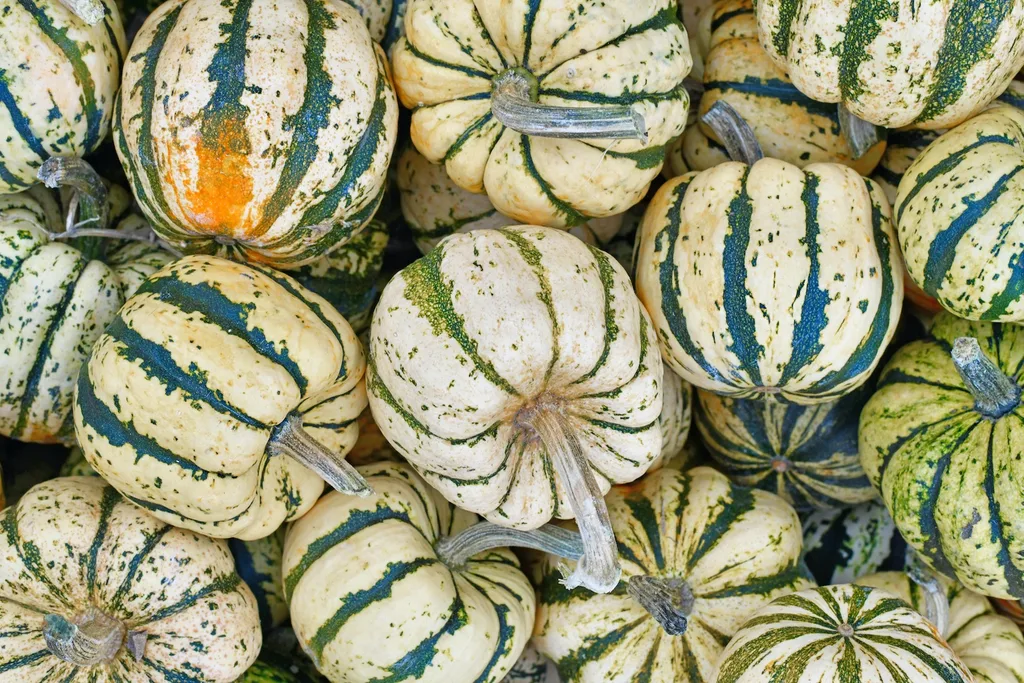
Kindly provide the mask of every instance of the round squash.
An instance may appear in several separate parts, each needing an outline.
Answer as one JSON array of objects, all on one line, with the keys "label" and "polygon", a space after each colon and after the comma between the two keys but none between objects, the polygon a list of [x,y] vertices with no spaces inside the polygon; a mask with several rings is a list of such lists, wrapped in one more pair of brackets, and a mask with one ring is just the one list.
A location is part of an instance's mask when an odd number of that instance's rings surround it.
[{"label": "round squash", "polygon": [[573,580],[585,581],[594,590],[610,590],[616,583],[614,540],[604,517],[602,497],[612,485],[641,477],[661,451],[662,365],[649,319],[634,295],[627,275],[609,255],[557,230],[524,226],[452,235],[424,257],[396,275],[384,290],[371,326],[367,386],[374,419],[387,439],[448,500],[497,524],[532,530],[551,519],[585,516],[580,525],[585,539],[601,539],[601,558],[589,551]]},{"label": "round squash", "polygon": [[[35,183],[37,171],[50,156],[81,156],[95,150],[108,134],[120,78],[121,65],[127,46],[119,11],[112,0],[64,2],[57,0],[33,0],[5,5],[2,24],[5,45],[0,58],[0,98],[4,105],[0,113],[0,140],[4,140],[3,152],[0,156],[0,193],[19,193]],[[71,8],[78,8],[80,16]]]},{"label": "round squash", "polygon": [[1024,560],[1020,551],[1021,535],[1017,533],[1024,496],[1019,482],[1022,475],[1019,457],[1022,439],[1021,370],[1024,365],[1024,331],[1019,326],[965,321],[944,313],[935,318],[929,340],[913,342],[899,349],[881,374],[877,389],[860,416],[859,447],[863,467],[880,493],[904,538],[934,569],[983,594],[996,597],[1024,597]]},{"label": "round squash", "polygon": [[803,536],[804,558],[807,567],[820,585],[850,583],[871,572],[899,570],[904,567],[907,547],[884,505],[879,501],[870,501],[856,506],[840,509],[817,510],[803,518]]},{"label": "round squash", "polygon": [[692,67],[685,30],[677,17],[675,0],[646,0],[638,4],[608,3],[579,10],[576,2],[491,4],[469,0],[409,0],[406,18],[406,36],[395,45],[392,56],[396,89],[403,104],[413,110],[410,134],[415,147],[432,163],[443,163],[453,182],[468,191],[486,192],[496,209],[520,222],[564,228],[623,212],[643,198],[662,165],[665,144],[684,130],[690,99],[682,82]]},{"label": "round squash", "polygon": [[235,562],[236,572],[249,587],[255,597],[259,612],[261,628],[265,632],[284,623],[289,618],[289,609],[283,593],[282,574],[282,560],[284,540],[284,529],[280,528],[275,532],[264,538],[251,541],[243,541],[239,539],[228,539],[228,546]]},{"label": "round squash", "polygon": [[836,164],[811,164],[804,169],[767,157],[751,165],[729,161],[706,171],[684,175],[663,185],[652,199],[640,227],[636,277],[637,293],[654,321],[664,359],[671,369],[697,387],[738,398],[757,398],[770,394],[799,403],[815,403],[838,399],[866,381],[896,329],[902,304],[901,263],[885,197],[873,181],[860,178],[852,169]]},{"label": "round squash", "polygon": [[798,512],[842,507],[865,502],[877,496],[859,461],[857,434],[859,413],[871,394],[863,387],[836,401],[807,406],[768,400],[730,399],[699,389],[697,393],[695,422],[703,441],[719,468],[738,484],[755,487],[775,493],[794,506]]},{"label": "round squash", "polygon": [[1024,146],[1024,111],[1005,104],[988,110],[941,136],[918,156],[901,180],[893,209],[907,270],[914,281],[943,307],[961,317],[973,320],[1024,321],[1024,264],[1018,262],[1023,221],[1019,216],[1024,208]]},{"label": "round squash", "polygon": [[501,683],[560,683],[560,678],[552,662],[537,651],[530,641],[520,657],[506,675]]},{"label": "round squash", "polygon": [[258,539],[308,511],[324,489],[321,476],[352,492],[365,492],[365,486],[342,458],[358,437],[357,417],[367,403],[362,378],[366,366],[358,340],[344,319],[324,300],[281,273],[205,256],[188,256],[173,263],[148,280],[124,306],[95,346],[79,377],[74,410],[76,437],[92,467],[130,500],[166,522],[219,538]]},{"label": "round squash", "polygon": [[[103,231],[127,212],[131,199],[123,188],[111,187],[109,193],[95,172],[81,160],[66,161],[72,178],[63,178],[65,160],[56,158],[43,165],[47,172],[60,165],[61,182],[82,183],[81,190],[69,194],[80,209],[61,207],[55,194],[39,185],[18,194],[0,195],[0,358],[0,434],[24,441],[48,443],[73,441],[71,413],[74,389],[79,370],[97,339],[123,303],[147,277],[173,259],[155,244],[91,237],[65,238],[78,233],[77,228],[65,233],[65,224],[85,221],[85,226]],[[127,216],[116,225],[125,234],[148,228],[139,216]]]},{"label": "round squash", "polygon": [[508,549],[496,549],[477,555],[461,566],[448,566],[439,555],[436,543],[474,524],[476,516],[448,504],[404,463],[380,463],[359,468],[377,494],[366,499],[332,492],[321,499],[311,512],[290,527],[286,539],[283,564],[284,586],[296,635],[320,672],[332,680],[392,680],[413,679],[425,682],[500,681],[523,651],[533,625],[535,606],[533,592],[514,555]]},{"label": "round squash", "polygon": [[758,0],[756,8],[761,45],[803,93],[820,102],[840,102],[859,118],[893,129],[909,125],[929,129],[949,128],[971,117],[1001,93],[1024,64],[1024,43],[1018,39],[1024,28],[1024,1],[986,2],[975,0],[940,0],[929,3],[846,3],[841,5],[795,0]]},{"label": "round squash", "polygon": [[174,0],[157,7],[138,32],[126,61],[115,126],[117,150],[138,203],[159,234],[174,246],[189,252],[226,255],[284,266],[306,264],[346,241],[369,221],[380,204],[397,129],[397,107],[382,48],[371,40],[357,11],[340,1],[260,0],[224,4],[217,0]]},{"label": "round squash", "polygon": [[[540,652],[554,660],[564,682],[590,682],[671,681],[675,683],[701,683],[712,680],[713,667],[726,642],[750,614],[774,597],[813,586],[799,567],[801,540],[799,522],[792,508],[771,493],[737,487],[711,468],[699,467],[687,473],[665,468],[632,485],[615,487],[606,497],[623,565],[623,581],[611,595],[595,595],[583,589],[567,590],[561,583],[557,560],[546,555],[539,566],[538,613],[533,641]],[[650,599],[660,590],[661,599]]]},{"label": "round squash", "polygon": [[35,486],[0,518],[0,624],[0,671],[13,680],[105,681],[194,680],[199,671],[203,681],[226,683],[236,680],[256,658],[261,646],[258,613],[253,595],[236,573],[226,543],[166,525],[127,502],[112,487],[95,477],[58,478]]}]

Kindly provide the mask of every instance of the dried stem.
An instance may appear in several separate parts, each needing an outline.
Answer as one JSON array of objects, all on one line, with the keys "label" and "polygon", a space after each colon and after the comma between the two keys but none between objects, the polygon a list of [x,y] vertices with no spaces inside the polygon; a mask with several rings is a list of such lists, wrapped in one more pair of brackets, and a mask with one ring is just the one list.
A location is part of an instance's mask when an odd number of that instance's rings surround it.
[{"label": "dried stem", "polygon": [[438,556],[449,567],[456,568],[464,566],[471,557],[490,549],[506,547],[522,547],[536,549],[560,557],[577,561],[584,553],[582,538],[579,533],[550,524],[529,531],[505,527],[486,521],[471,526],[452,536],[442,538],[434,545]]},{"label": "dried stem", "polygon": [[373,490],[358,471],[342,457],[312,438],[302,427],[301,416],[291,413],[275,430],[267,446],[267,452],[271,455],[286,455],[293,458],[315,472],[333,488],[342,493],[364,497],[374,494]]},{"label": "dried stem", "polygon": [[912,547],[908,546],[906,551],[904,571],[913,582],[925,591],[925,616],[935,627],[941,636],[945,638],[947,634],[949,623],[949,603],[947,594],[945,589],[937,577],[924,563],[920,556]]},{"label": "dried stem", "polygon": [[884,139],[885,130],[857,117],[847,109],[841,102],[838,106],[838,116],[841,132],[849,144],[854,158],[859,159],[865,155],[869,150]]},{"label": "dried stem", "polygon": [[90,25],[94,25],[101,21],[106,13],[106,9],[101,0],[60,0],[63,5],[80,19]]},{"label": "dried stem", "polygon": [[695,599],[691,589],[685,580],[677,578],[665,579],[647,576],[634,576],[629,579],[627,590],[628,594],[646,609],[670,636],[679,636],[685,633],[688,623],[688,619],[693,610]]},{"label": "dried stem", "polygon": [[1022,391],[1020,386],[1012,379],[1006,375],[983,353],[977,340],[972,337],[961,337],[955,340],[951,355],[958,372],[967,388],[975,399],[975,409],[984,416],[994,419],[998,419],[1009,413],[1019,405]]},{"label": "dried stem", "polygon": [[44,618],[43,636],[49,651],[62,660],[76,666],[91,666],[112,660],[120,650],[125,640],[125,626],[121,621],[107,615],[94,607],[89,607],[84,611],[73,616],[71,620],[57,614],[47,614]]},{"label": "dried stem", "polygon": [[762,150],[750,126],[734,108],[723,100],[717,100],[701,118],[701,121],[711,128],[725,147],[731,160],[738,161],[751,165],[764,157]]}]

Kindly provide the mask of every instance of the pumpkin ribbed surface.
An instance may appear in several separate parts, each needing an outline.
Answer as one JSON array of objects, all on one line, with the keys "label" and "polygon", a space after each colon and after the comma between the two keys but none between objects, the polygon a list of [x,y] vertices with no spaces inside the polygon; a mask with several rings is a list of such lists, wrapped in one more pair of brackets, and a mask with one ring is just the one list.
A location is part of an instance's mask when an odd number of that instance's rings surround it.
[{"label": "pumpkin ribbed surface", "polygon": [[898,570],[904,568],[907,546],[882,502],[875,500],[848,508],[816,510],[803,519],[804,547],[804,561],[820,585],[850,583],[869,573],[884,570]]},{"label": "pumpkin ribbed surface", "polygon": [[659,418],[662,436],[662,451],[651,467],[661,466],[668,460],[673,460],[677,469],[681,469],[686,457],[682,452],[689,436],[692,419],[693,388],[685,381],[666,367],[664,371],[663,390],[663,407]]}]

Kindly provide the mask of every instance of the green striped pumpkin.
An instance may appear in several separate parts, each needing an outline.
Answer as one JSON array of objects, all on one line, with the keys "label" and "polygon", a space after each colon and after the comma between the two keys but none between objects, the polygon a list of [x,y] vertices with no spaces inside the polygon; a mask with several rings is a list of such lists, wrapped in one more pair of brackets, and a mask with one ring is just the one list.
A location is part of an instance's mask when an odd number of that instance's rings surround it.
[{"label": "green striped pumpkin", "polygon": [[[261,646],[257,607],[251,592],[236,573],[226,543],[166,525],[124,500],[115,489],[95,477],[56,478],[36,486],[0,516],[0,647],[0,670],[8,680],[81,682],[110,681],[199,681],[206,683],[231,683],[255,660]],[[55,654],[48,637],[61,637],[61,626],[77,622],[93,610],[101,611],[121,633],[111,657],[77,665]],[[143,632],[147,640],[138,660],[122,640],[131,641],[133,632]]]},{"label": "green striped pumpkin", "polygon": [[[82,237],[68,242],[51,241],[47,233],[64,232],[64,216],[55,194],[39,186],[20,193],[0,196],[0,358],[0,434],[26,441],[49,443],[72,441],[71,413],[74,389],[79,370],[97,339],[123,303],[146,278],[173,258],[154,244],[97,240],[103,244],[82,244]],[[112,186],[107,206],[113,219],[125,213],[131,200],[124,190]],[[118,229],[134,231],[146,223],[138,216],[128,216],[118,224]]]},{"label": "green striped pumpkin", "polygon": [[397,103],[389,81],[383,51],[370,38],[357,11],[341,2],[286,0],[244,0],[226,4],[216,0],[170,0],[155,10],[141,27],[126,61],[115,126],[117,150],[139,205],[162,238],[184,250],[291,266],[308,263],[346,241],[369,221],[380,204],[397,129]]},{"label": "green striped pumpkin", "polygon": [[[415,147],[432,163],[443,163],[453,183],[469,191],[486,193],[499,211],[523,223],[565,228],[622,212],[641,200],[662,166],[665,144],[683,132],[690,100],[682,82],[692,66],[685,31],[678,19],[676,0],[650,0],[637,4],[583,0],[579,2],[486,4],[467,0],[409,0],[406,18],[406,36],[395,45],[392,55],[396,89],[403,104],[413,110],[410,134]],[[529,81],[532,100],[543,105],[581,108],[630,106],[645,118],[647,140],[567,139],[525,135],[504,126],[491,112],[491,88],[496,79],[515,73]]]},{"label": "green striped pumpkin", "polygon": [[805,564],[820,585],[850,583],[869,573],[884,570],[898,570],[904,568],[906,545],[884,505],[878,501],[870,501],[856,506],[840,509],[816,510],[803,519],[803,540]]},{"label": "green striped pumpkin", "polygon": [[684,175],[663,185],[652,199],[640,227],[636,277],[637,293],[654,320],[663,356],[669,367],[694,386],[738,398],[755,398],[770,394],[802,404],[838,399],[866,381],[896,329],[903,298],[900,259],[885,197],[873,181],[860,178],[852,169],[836,164],[812,164],[803,169],[767,157],[750,166],[737,162],[724,163],[706,171]]},{"label": "green striped pumpkin", "polygon": [[1024,189],[1018,181],[1024,166],[1024,111],[1005,104],[988,110],[941,136],[919,155],[901,179],[893,212],[907,269],[914,281],[943,307],[961,317],[974,320],[1024,321],[1024,263],[1020,262],[1019,215],[1024,207]]},{"label": "green striped pumpkin", "polygon": [[427,255],[396,275],[384,289],[371,326],[367,386],[373,417],[388,440],[445,498],[498,524],[534,529],[551,519],[573,517],[564,488],[551,463],[551,456],[523,423],[539,407],[555,401],[576,435],[603,494],[613,485],[641,477],[661,451],[662,367],[649,319],[634,295],[627,275],[613,258],[559,230],[523,226],[452,235]]},{"label": "green striped pumpkin", "polygon": [[948,128],[971,117],[1001,93],[1024,64],[1024,42],[1018,38],[1024,29],[1024,1],[985,2],[981,0],[938,0],[928,3],[887,3],[861,2],[839,5],[821,0],[757,0],[756,7],[760,40],[768,53],[803,93],[820,102],[842,102],[855,116],[878,125],[895,128],[911,125],[928,129]]},{"label": "green striped pumpkin", "polygon": [[1021,536],[1017,529],[1021,522],[1020,454],[1024,431],[1021,427],[1024,411],[1019,404],[1001,417],[990,417],[976,409],[976,398],[963,382],[949,353],[957,337],[977,337],[983,353],[1018,385],[1024,384],[1024,331],[1019,326],[965,321],[944,312],[935,318],[929,340],[913,342],[899,349],[882,372],[875,395],[867,403],[860,417],[859,445],[862,465],[886,504],[904,538],[938,572],[956,578],[968,588],[996,598],[1024,597],[1024,559],[1020,559]]},{"label": "green striped pumpkin", "polygon": [[806,406],[770,400],[732,399],[701,390],[697,392],[695,423],[712,457],[721,470],[740,485],[753,486],[775,493],[794,506],[798,512],[843,507],[872,500],[876,494],[859,462],[857,435],[859,413],[871,394],[864,387],[836,401]]},{"label": "green striped pumpkin", "polygon": [[282,572],[282,562],[284,539],[284,529],[280,527],[277,531],[264,538],[250,541],[243,541],[239,539],[228,539],[228,545],[235,562],[236,572],[249,587],[255,597],[259,612],[261,628],[265,632],[284,623],[289,618],[289,609],[283,593]]},{"label": "green striped pumpkin", "polygon": [[[987,599],[951,581],[939,580],[948,601],[948,627],[943,635],[949,646],[959,657],[977,683],[1014,683],[1024,680],[1024,636],[1013,621],[996,613],[995,609]],[[857,584],[885,590],[897,596],[923,615],[927,616],[926,593],[904,572],[882,572],[858,579]]]},{"label": "green striped pumpkin", "polygon": [[61,0],[26,0],[5,4],[3,16],[4,49],[0,56],[0,139],[5,140],[0,155],[0,194],[23,191],[36,182],[36,173],[44,161],[52,156],[81,156],[95,150],[109,132],[116,94],[119,86],[122,61],[127,45],[119,13],[113,0],[99,0],[107,12],[99,22],[91,26],[77,16]]},{"label": "green striped pumpkin", "polygon": [[920,683],[973,683],[965,666],[926,619],[888,591],[857,585],[843,584],[812,589],[778,598],[752,616],[734,636],[719,661],[715,683],[761,683],[775,679],[772,673],[785,672],[786,680],[882,683],[893,681]]},{"label": "green striped pumpkin", "polygon": [[129,499],[163,521],[215,537],[261,538],[308,511],[324,489],[321,478],[291,457],[270,457],[266,450],[279,425],[293,412],[301,415],[304,428],[314,439],[343,456],[358,437],[357,417],[367,403],[362,380],[365,364],[360,346],[348,323],[325,301],[283,274],[207,256],[188,256],[173,263],[148,280],[124,306],[95,346],[79,377],[74,410],[76,436],[90,465]]},{"label": "green striped pumpkin", "polygon": [[502,683],[560,683],[559,676],[552,662],[537,651],[532,642],[527,644],[522,654],[502,681]]},{"label": "green striped pumpkin", "polygon": [[[793,509],[775,495],[735,486],[723,475],[703,466],[686,473],[670,469],[658,470],[632,485],[615,487],[606,498],[624,572],[618,588],[609,595],[595,595],[582,588],[567,590],[560,582],[559,560],[547,555],[538,568],[538,613],[533,641],[540,652],[553,660],[566,683],[625,683],[633,681],[671,681],[675,683],[700,683],[713,680],[714,665],[729,638],[751,613],[775,597],[813,585],[799,567],[801,540],[799,522]],[[685,582],[695,599],[682,634],[671,635],[626,591],[630,579],[641,576]]]},{"label": "green striped pumpkin", "polygon": [[283,563],[284,586],[296,635],[321,672],[333,681],[408,680],[431,682],[474,681],[485,683],[500,681],[522,653],[534,622],[534,593],[512,552],[499,548],[472,557],[463,568],[448,567],[438,557],[433,544],[477,522],[476,516],[448,504],[405,463],[380,463],[359,468],[377,494],[366,499],[330,492],[303,518],[288,528]]}]

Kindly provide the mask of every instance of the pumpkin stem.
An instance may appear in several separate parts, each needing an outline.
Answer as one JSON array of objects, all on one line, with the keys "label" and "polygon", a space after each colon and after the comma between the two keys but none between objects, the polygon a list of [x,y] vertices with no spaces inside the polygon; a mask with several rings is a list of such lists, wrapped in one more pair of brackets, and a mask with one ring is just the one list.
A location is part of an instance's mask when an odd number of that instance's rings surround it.
[{"label": "pumpkin stem", "polygon": [[569,426],[560,410],[551,406],[539,406],[526,416],[528,424],[536,432],[553,463],[576,519],[582,541],[583,553],[574,570],[562,580],[563,585],[571,589],[581,585],[597,593],[606,593],[616,588],[621,574],[617,547],[606,504],[594,475],[584,455],[579,439]]},{"label": "pumpkin stem", "polygon": [[60,0],[63,5],[80,19],[89,25],[94,25],[103,19],[106,13],[106,9],[101,0]]},{"label": "pumpkin stem", "polygon": [[669,636],[680,636],[686,632],[689,617],[693,610],[695,598],[690,587],[686,581],[680,578],[661,578],[640,575],[629,578],[627,588],[627,593],[650,613]]},{"label": "pumpkin stem", "polygon": [[546,105],[538,103],[538,84],[536,78],[524,68],[514,68],[506,71],[496,77],[493,82],[491,101],[491,110],[495,118],[508,128],[523,134],[542,137],[575,138],[636,139],[646,144],[648,138],[644,117],[630,106],[570,107]]},{"label": "pumpkin stem", "polygon": [[99,228],[107,228],[109,219],[109,209],[107,203],[108,190],[100,177],[87,161],[76,157],[51,157],[44,162],[37,173],[37,177],[47,188],[58,189],[65,186],[71,188],[75,193],[68,212],[68,233],[73,229],[76,212],[78,215],[78,224],[94,224]]},{"label": "pumpkin stem", "polygon": [[751,165],[765,156],[750,126],[734,108],[723,100],[717,100],[701,118],[702,122],[712,129],[725,147],[731,160],[738,161]]},{"label": "pumpkin stem", "polygon": [[76,666],[91,666],[112,660],[120,650],[125,640],[125,626],[121,621],[107,615],[95,607],[90,607],[69,620],[56,614],[45,614],[43,633],[48,650],[62,660]]},{"label": "pumpkin stem", "polygon": [[582,538],[579,533],[550,524],[529,531],[505,527],[490,522],[482,521],[454,535],[439,539],[434,546],[440,560],[448,566],[454,568],[463,567],[471,557],[490,549],[506,547],[522,547],[535,549],[557,556],[577,561],[584,553]]},{"label": "pumpkin stem", "polygon": [[315,472],[337,491],[342,493],[364,497],[372,495],[373,491],[361,474],[341,456],[314,439],[302,427],[302,418],[293,412],[280,424],[274,430],[267,447],[267,454],[272,455],[288,455]]},{"label": "pumpkin stem", "polygon": [[838,106],[838,117],[841,133],[850,146],[854,159],[860,159],[873,147],[882,141],[885,137],[885,129],[881,128],[859,118],[849,111],[841,102]]},{"label": "pumpkin stem", "polygon": [[148,634],[144,631],[133,630],[128,632],[126,637],[125,646],[137,663],[143,659],[148,638]]},{"label": "pumpkin stem", "polygon": [[993,419],[998,419],[1009,413],[1020,404],[1022,389],[1016,382],[1005,374],[983,353],[977,340],[972,337],[960,337],[955,340],[952,351],[952,358],[961,378],[975,400],[975,409],[984,416]]},{"label": "pumpkin stem", "polygon": [[931,622],[942,637],[946,637],[949,624],[949,603],[946,591],[935,575],[924,563],[919,553],[908,545],[906,552],[904,570],[913,583],[925,591],[925,617]]}]

